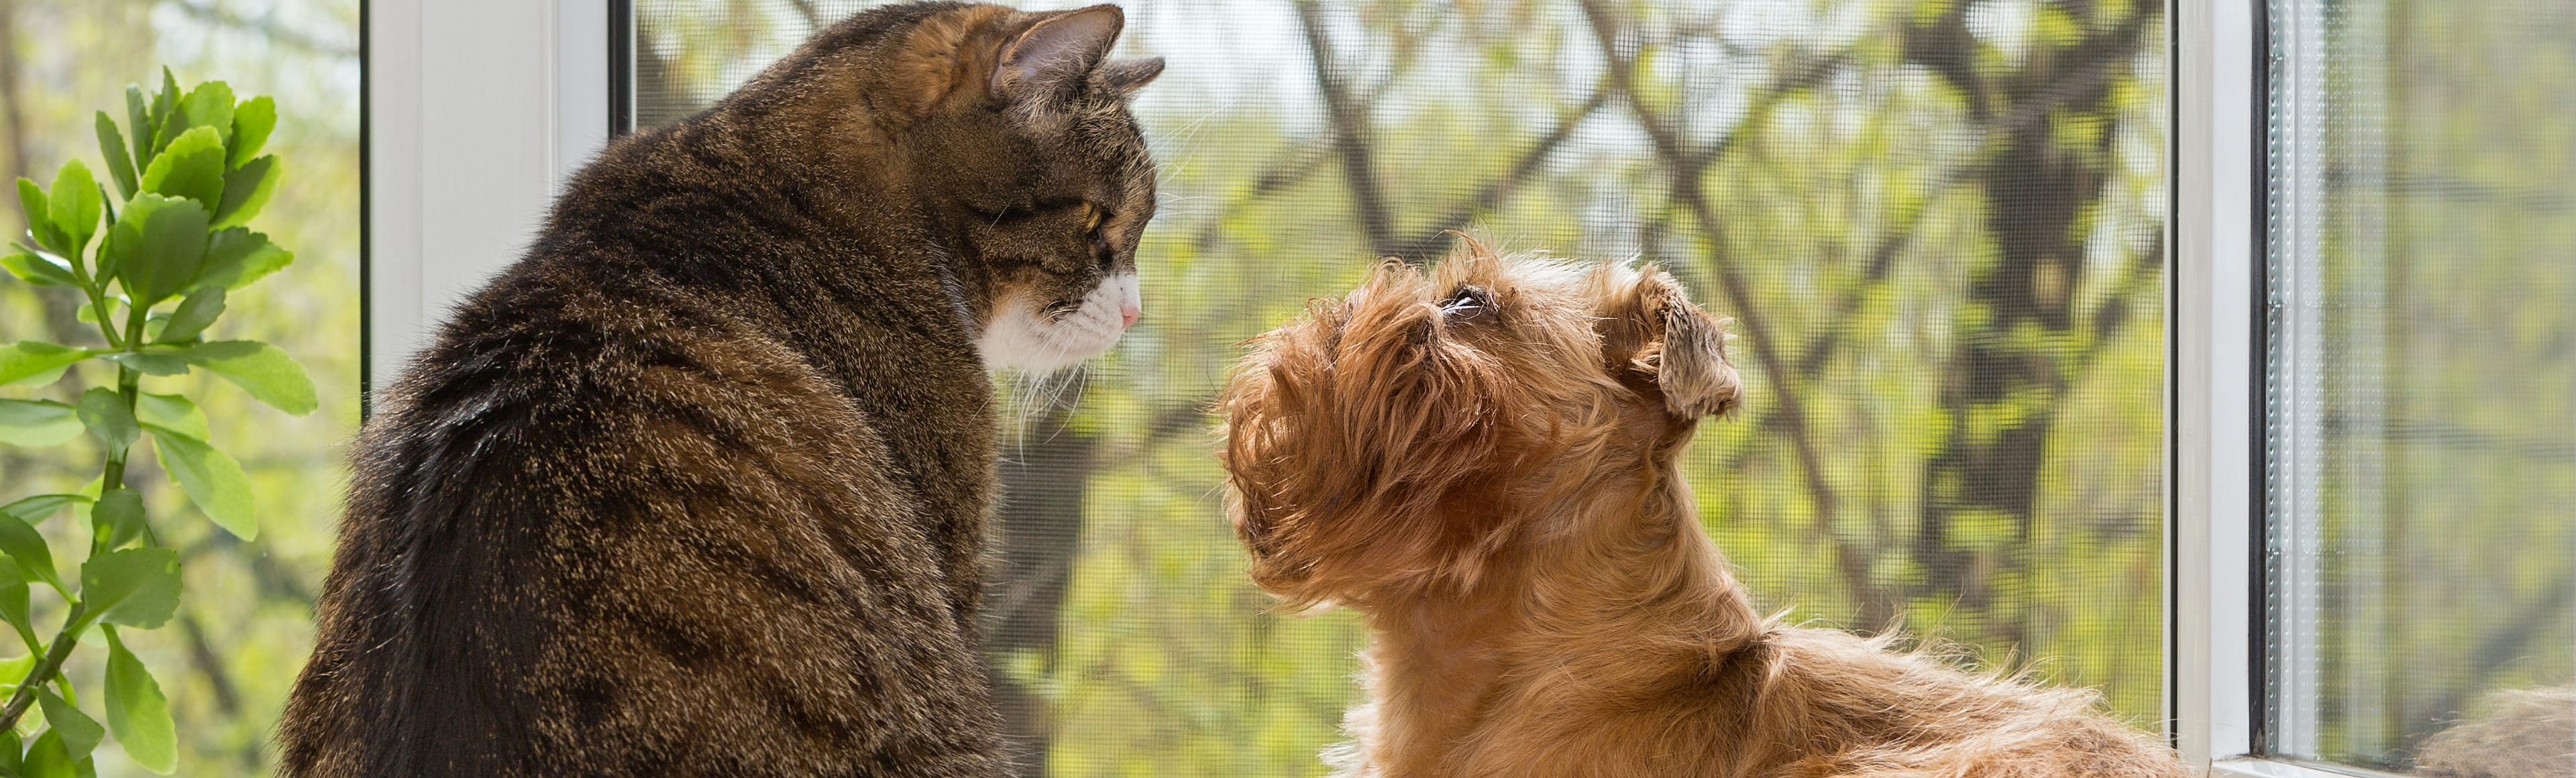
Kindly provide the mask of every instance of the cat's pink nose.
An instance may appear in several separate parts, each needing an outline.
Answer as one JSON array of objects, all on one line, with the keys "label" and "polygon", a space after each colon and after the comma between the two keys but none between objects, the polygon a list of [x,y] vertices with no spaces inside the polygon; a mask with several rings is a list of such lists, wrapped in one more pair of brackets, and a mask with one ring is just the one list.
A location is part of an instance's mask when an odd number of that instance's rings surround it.
[{"label": "cat's pink nose", "polygon": [[1140,307],[1133,303],[1121,303],[1120,312],[1122,319],[1122,328],[1131,327],[1137,321],[1141,314]]}]

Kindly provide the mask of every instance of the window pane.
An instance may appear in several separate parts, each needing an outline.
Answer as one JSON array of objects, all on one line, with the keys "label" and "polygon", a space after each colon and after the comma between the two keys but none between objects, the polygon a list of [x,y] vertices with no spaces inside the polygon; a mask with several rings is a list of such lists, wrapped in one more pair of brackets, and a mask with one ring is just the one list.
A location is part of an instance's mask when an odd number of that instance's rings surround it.
[{"label": "window pane", "polygon": [[[1647,258],[1672,268],[1711,311],[1737,317],[1738,357],[1753,398],[1742,418],[1706,423],[1688,463],[1705,523],[1762,602],[1808,620],[1873,631],[1901,618],[1909,631],[1954,640],[1979,660],[2036,665],[2048,679],[2104,687],[2113,711],[2149,728],[2163,717],[2166,27],[2153,2],[1306,3],[1131,0],[1123,53],[1167,56],[1170,68],[1136,103],[1163,170],[1164,203],[1141,252],[1147,318],[1086,375],[1012,387],[989,641],[1001,697],[1030,760],[1057,775],[1315,775],[1350,702],[1362,626],[1346,613],[1305,620],[1267,612],[1224,517],[1206,409],[1245,339],[1296,316],[1309,296],[1340,296],[1383,254],[1423,261],[1447,249],[1446,228],[1478,227],[1501,244],[1597,259]],[[852,3],[638,0],[638,125],[650,128],[704,105]]]},{"label": "window pane", "polygon": [[2576,525],[2576,231],[2576,10],[2558,0],[2459,0],[2449,3],[2296,0],[2274,3],[2269,345],[2270,697],[2269,749],[2276,753],[2429,776],[2576,776]]}]

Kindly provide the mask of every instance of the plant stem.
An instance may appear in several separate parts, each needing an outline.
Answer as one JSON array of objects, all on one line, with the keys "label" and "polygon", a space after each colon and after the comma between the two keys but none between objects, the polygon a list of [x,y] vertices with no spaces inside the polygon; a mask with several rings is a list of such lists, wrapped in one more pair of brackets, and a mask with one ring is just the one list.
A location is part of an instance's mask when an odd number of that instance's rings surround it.
[{"label": "plant stem", "polygon": [[[84,605],[67,592],[63,594],[71,604],[63,625],[37,664],[33,665],[5,706],[0,708],[0,731],[11,730],[34,702],[41,686],[55,681],[82,634],[94,623],[86,617]],[[143,330],[149,310],[129,307],[125,337],[120,338],[105,309],[105,279],[88,279],[84,273],[81,280],[91,298],[100,331],[114,347],[126,353],[139,353],[144,345]],[[105,453],[100,496],[122,487],[131,445]],[[117,366],[117,393],[130,417],[138,405],[140,372],[121,364]],[[105,545],[112,541],[112,531],[102,532],[93,527],[92,556],[106,550]],[[81,263],[72,262],[77,274]]]},{"label": "plant stem", "polygon": [[79,633],[86,630],[91,623],[80,604],[75,603],[68,614],[65,623],[44,655],[22,680],[4,708],[0,708],[0,731],[13,728],[29,706],[35,702],[38,689],[57,675],[78,641]]}]

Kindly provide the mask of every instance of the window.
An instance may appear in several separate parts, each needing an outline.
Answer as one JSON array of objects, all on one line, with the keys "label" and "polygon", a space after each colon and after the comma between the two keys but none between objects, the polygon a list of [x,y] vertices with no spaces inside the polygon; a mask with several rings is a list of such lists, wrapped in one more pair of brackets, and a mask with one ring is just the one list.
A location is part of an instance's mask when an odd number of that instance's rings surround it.
[{"label": "window", "polygon": [[2576,775],[2576,538],[2576,257],[2576,159],[2576,49],[2576,13],[2560,2],[2490,0],[2427,4],[2383,0],[2282,0],[2271,4],[2268,252],[2265,295],[2265,598],[2262,750],[2270,754],[2387,771],[2460,776]]},{"label": "window", "polygon": [[[1312,775],[1351,698],[1360,625],[1347,615],[1300,620],[1266,612],[1223,517],[1205,407],[1246,338],[1293,317],[1308,296],[1341,294],[1382,254],[1427,261],[1447,248],[1446,228],[1476,226],[1502,244],[1601,259],[1640,257],[1670,266],[1711,310],[1736,317],[1753,402],[1742,419],[1705,425],[1690,465],[1707,526],[1763,601],[1804,618],[1873,631],[1901,618],[1909,631],[1959,642],[1984,662],[2030,661],[2052,680],[2105,687],[2111,708],[2146,728],[2160,727],[2165,707],[2165,14],[2159,3],[1982,2],[1930,6],[1802,3],[1355,3],[1134,0],[1123,51],[1167,56],[1171,68],[1136,104],[1163,167],[1164,206],[1142,249],[1147,319],[1084,377],[1015,388],[990,621],[996,682],[1032,774]],[[648,129],[696,110],[859,3],[639,0],[633,4],[635,125]]]}]

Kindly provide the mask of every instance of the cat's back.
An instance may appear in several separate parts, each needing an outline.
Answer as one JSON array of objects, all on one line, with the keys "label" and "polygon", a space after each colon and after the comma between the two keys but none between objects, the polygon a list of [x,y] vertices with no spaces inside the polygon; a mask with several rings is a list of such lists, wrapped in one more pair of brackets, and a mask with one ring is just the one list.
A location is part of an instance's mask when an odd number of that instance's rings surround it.
[{"label": "cat's back", "polygon": [[[891,698],[971,721],[979,700],[940,700],[939,687],[963,688],[975,669],[916,499],[886,467],[886,443],[869,414],[793,348],[762,332],[738,299],[720,299],[643,274],[620,274],[614,257],[537,254],[464,304],[412,372],[386,395],[360,443],[350,505],[321,610],[322,642],[292,707],[280,734],[298,774],[725,774],[753,764],[778,775],[843,771],[834,761],[887,748],[853,738],[943,737],[906,722],[865,720]],[[921,743],[921,754],[975,753],[974,743]]]}]

